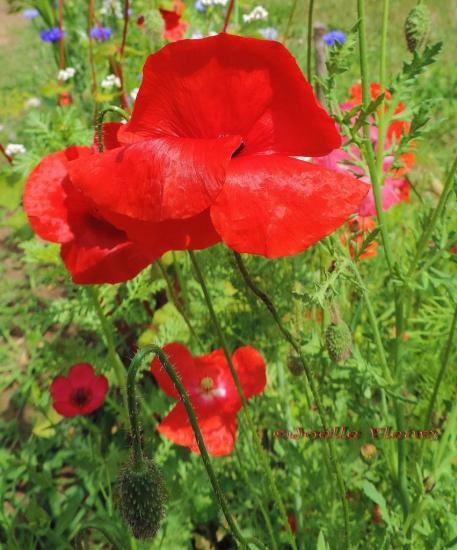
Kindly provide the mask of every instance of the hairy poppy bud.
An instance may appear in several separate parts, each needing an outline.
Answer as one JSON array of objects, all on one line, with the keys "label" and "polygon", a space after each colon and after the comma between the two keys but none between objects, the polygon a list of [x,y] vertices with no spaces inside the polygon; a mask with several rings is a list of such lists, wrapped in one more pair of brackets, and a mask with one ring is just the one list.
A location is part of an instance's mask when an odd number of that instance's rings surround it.
[{"label": "hairy poppy bud", "polygon": [[118,481],[118,501],[121,514],[125,521],[129,525],[134,536],[138,539],[148,539],[154,537],[158,531],[165,512],[165,507],[167,496],[164,480],[161,472],[155,462],[149,459],[143,459],[141,466],[137,470],[132,462],[127,463],[121,472]]},{"label": "hairy poppy bud", "polygon": [[345,322],[339,319],[337,322],[332,322],[327,328],[325,334],[325,342],[328,353],[333,362],[338,363],[344,361],[349,358],[352,352],[352,337],[349,328]]},{"label": "hairy poppy bud", "polygon": [[413,53],[421,48],[424,44],[428,34],[430,25],[430,16],[428,8],[423,4],[418,4],[410,12],[405,22],[405,27],[404,27],[408,50]]},{"label": "hairy poppy bud", "polygon": [[436,484],[436,482],[435,478],[431,475],[428,475],[423,481],[424,489],[427,494],[432,492]]},{"label": "hairy poppy bud", "polygon": [[298,356],[292,353],[290,353],[287,359],[287,367],[291,374],[295,376],[299,376],[303,374],[304,370],[303,364]]}]

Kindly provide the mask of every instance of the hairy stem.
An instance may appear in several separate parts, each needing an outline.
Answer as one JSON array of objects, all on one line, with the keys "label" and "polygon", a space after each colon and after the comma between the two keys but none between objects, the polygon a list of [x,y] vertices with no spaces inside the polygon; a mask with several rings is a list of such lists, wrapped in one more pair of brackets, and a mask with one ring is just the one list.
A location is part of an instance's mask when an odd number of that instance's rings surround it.
[{"label": "hairy stem", "polygon": [[313,29],[313,18],[314,0],[309,0],[308,14],[307,37],[307,79],[311,84],[312,74],[312,51]]},{"label": "hairy stem", "polygon": [[240,383],[239,378],[232,361],[231,354],[226,339],[214,310],[211,298],[201,269],[193,251],[188,252],[198,280],[203,292],[210,316],[221,344],[230,369],[233,380],[243,404],[243,413],[249,428],[251,432],[253,441],[264,472],[268,480],[271,492],[274,500],[277,506],[283,524],[286,528],[290,543],[293,549],[298,550],[289,524],[285,507],[278,489],[265,452],[262,446],[255,426],[249,410],[249,406]]},{"label": "hairy stem", "polygon": [[[265,305],[269,311],[285,339],[294,349],[300,359],[303,367],[316,405],[323,430],[327,431],[329,426],[323,408],[318,389],[305,358],[298,343],[284,325],[277,311],[270,298],[260,289],[256,285],[253,281],[248,272],[240,254],[235,252],[235,259],[240,272],[246,284],[251,290]],[[326,443],[328,447],[330,458],[339,490],[343,510],[344,520],[344,538],[343,543],[345,548],[349,548],[350,543],[349,526],[349,516],[344,479],[339,465],[336,459],[335,449],[332,441],[327,438]]]}]

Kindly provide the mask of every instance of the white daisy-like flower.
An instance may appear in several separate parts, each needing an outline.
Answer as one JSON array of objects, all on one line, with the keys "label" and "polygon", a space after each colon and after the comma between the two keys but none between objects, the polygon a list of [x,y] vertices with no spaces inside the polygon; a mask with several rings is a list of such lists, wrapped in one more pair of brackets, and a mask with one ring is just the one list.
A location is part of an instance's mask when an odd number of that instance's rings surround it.
[{"label": "white daisy-like flower", "polygon": [[123,10],[121,4],[118,0],[103,0],[103,4],[100,10],[100,14],[105,15],[112,15],[114,14],[116,18],[123,19]]},{"label": "white daisy-like flower", "polygon": [[110,89],[114,87],[120,88],[121,87],[121,83],[120,78],[113,74],[109,74],[111,75],[106,76],[101,83],[101,87],[106,89]]},{"label": "white daisy-like flower", "polygon": [[24,154],[26,153],[26,149],[23,144],[18,144],[10,143],[6,145],[5,151],[8,156],[12,156]]},{"label": "white daisy-like flower", "polygon": [[268,11],[262,6],[256,6],[250,13],[246,14],[243,15],[243,20],[245,23],[249,23],[253,21],[257,21],[266,20],[268,17]]},{"label": "white daisy-like flower", "polygon": [[201,4],[206,7],[214,6],[218,5],[221,6],[226,6],[228,2],[228,0],[201,0]]}]

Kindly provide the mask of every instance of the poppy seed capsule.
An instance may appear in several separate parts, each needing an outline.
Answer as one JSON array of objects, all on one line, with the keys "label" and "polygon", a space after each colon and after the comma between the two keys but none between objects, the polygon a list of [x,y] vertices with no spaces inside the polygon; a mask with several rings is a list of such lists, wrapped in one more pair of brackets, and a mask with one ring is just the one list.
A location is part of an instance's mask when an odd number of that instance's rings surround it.
[{"label": "poppy seed capsule", "polygon": [[336,363],[342,362],[349,358],[352,352],[352,337],[349,328],[345,322],[340,320],[335,323],[331,323],[327,328],[325,334],[325,343],[328,354],[332,361]]},{"label": "poppy seed capsule", "polygon": [[428,35],[430,24],[430,16],[428,8],[423,4],[418,4],[410,12],[405,22],[405,35],[408,49],[412,54],[423,46]]},{"label": "poppy seed capsule", "polygon": [[161,521],[164,516],[167,497],[166,489],[162,473],[154,461],[145,458],[139,470],[135,468],[132,462],[127,463],[121,471],[118,481],[118,504],[122,517],[130,527],[133,534],[137,539],[149,539],[155,536],[159,529]]},{"label": "poppy seed capsule", "polygon": [[293,376],[300,376],[304,373],[304,368],[302,363],[300,359],[297,355],[290,353],[287,359],[287,367]]}]

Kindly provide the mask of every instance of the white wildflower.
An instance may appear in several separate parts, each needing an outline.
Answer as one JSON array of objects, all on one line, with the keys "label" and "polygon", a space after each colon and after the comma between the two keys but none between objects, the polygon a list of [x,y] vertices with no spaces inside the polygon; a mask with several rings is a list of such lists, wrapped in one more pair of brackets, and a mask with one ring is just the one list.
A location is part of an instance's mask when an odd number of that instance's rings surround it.
[{"label": "white wildflower", "polygon": [[226,6],[228,2],[228,0],[201,0],[201,4],[206,7],[214,6],[218,5],[221,6]]},{"label": "white wildflower", "polygon": [[111,74],[107,76],[106,76],[101,83],[101,87],[103,88],[110,89],[114,87],[120,88],[121,87],[121,83],[120,78],[114,75],[115,74]]},{"label": "white wildflower", "polygon": [[31,97],[24,102],[24,107],[27,108],[36,108],[40,106],[41,104],[41,100],[37,97]]},{"label": "white wildflower", "polygon": [[24,154],[26,153],[26,149],[23,144],[18,144],[10,143],[6,146],[5,151],[8,156],[12,156]]},{"label": "white wildflower", "polygon": [[270,40],[277,40],[278,36],[278,30],[272,27],[265,27],[267,28],[263,28],[259,29],[259,32],[263,38]]},{"label": "white wildflower", "polygon": [[109,16],[114,14],[116,18],[123,19],[123,10],[121,4],[118,0],[103,0],[103,4],[100,10],[100,14]]},{"label": "white wildflower", "polygon": [[135,101],[139,91],[139,88],[137,87],[133,89],[132,89],[130,93],[130,96],[133,101]]},{"label": "white wildflower", "polygon": [[69,67],[58,71],[58,80],[60,80],[64,81],[68,80],[74,76],[76,72],[76,69],[72,67]]},{"label": "white wildflower", "polygon": [[250,13],[246,14],[243,15],[243,20],[245,23],[249,23],[253,21],[267,20],[268,16],[268,12],[264,7],[260,6],[256,6]]}]

